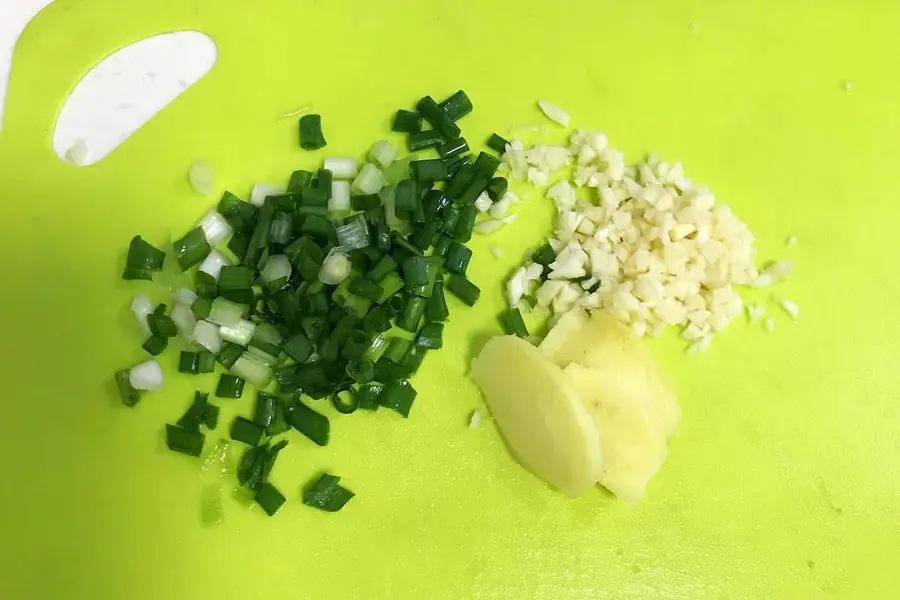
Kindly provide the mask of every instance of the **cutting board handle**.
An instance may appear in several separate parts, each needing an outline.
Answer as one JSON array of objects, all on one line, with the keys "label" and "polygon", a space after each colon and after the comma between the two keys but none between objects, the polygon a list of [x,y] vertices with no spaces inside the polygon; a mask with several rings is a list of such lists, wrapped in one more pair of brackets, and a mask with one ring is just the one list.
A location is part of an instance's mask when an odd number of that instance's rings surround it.
[{"label": "cutting board handle", "polygon": [[199,28],[197,13],[171,0],[82,0],[78,2],[61,1],[50,4],[32,20],[20,37],[14,54],[2,131],[0,129],[0,157],[11,157],[17,168],[60,170],[73,168],[56,156],[51,143],[57,118],[66,100],[79,81],[99,62],[117,50],[142,39],[166,32]]}]

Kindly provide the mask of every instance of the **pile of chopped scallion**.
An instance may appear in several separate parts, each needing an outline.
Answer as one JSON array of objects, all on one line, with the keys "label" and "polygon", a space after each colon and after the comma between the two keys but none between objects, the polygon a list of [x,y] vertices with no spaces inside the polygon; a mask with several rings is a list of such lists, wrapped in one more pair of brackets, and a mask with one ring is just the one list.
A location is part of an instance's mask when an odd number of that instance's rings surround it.
[{"label": "pile of chopped scallion", "polygon": [[[142,348],[155,357],[178,335],[191,344],[181,352],[178,372],[189,374],[214,372],[216,361],[225,368],[214,394],[217,398],[241,398],[247,381],[258,389],[253,419],[235,418],[230,429],[231,439],[248,445],[237,472],[240,485],[271,516],[286,499],[267,479],[286,440],[275,438],[293,428],[323,447],[329,442],[329,419],[312,408],[310,401],[329,399],[341,414],[387,407],[407,417],[417,394],[410,381],[429,351],[441,349],[444,324],[449,315],[445,290],[471,306],[477,301],[481,290],[466,277],[477,201],[481,193],[500,194],[507,189],[506,179],[494,176],[501,160],[483,151],[474,160],[456,122],[472,110],[470,98],[461,90],[440,103],[425,95],[413,111],[398,110],[392,130],[406,133],[410,153],[436,149],[438,158],[397,157],[397,151],[387,140],[374,144],[361,168],[353,158],[328,158],[316,173],[299,169],[291,174],[286,189],[258,183],[248,203],[228,192],[200,224],[172,245],[181,271],[197,268],[195,288],[178,290],[171,307],[154,304],[143,294],[131,306],[147,336]],[[169,449],[200,457],[206,439],[202,429],[215,430],[220,410],[199,390],[185,415],[165,429]],[[115,374],[123,404],[134,407],[143,392],[161,389],[164,378],[158,362],[152,360]],[[162,269],[166,253],[137,236],[130,243],[123,279],[149,280]],[[308,486],[302,502],[324,510],[338,511],[354,494],[338,485],[338,477],[326,473]],[[300,146],[309,151],[326,146],[320,115],[307,114],[299,119]],[[487,146],[501,154],[507,142],[494,134]],[[274,379],[276,391],[264,391]]]}]

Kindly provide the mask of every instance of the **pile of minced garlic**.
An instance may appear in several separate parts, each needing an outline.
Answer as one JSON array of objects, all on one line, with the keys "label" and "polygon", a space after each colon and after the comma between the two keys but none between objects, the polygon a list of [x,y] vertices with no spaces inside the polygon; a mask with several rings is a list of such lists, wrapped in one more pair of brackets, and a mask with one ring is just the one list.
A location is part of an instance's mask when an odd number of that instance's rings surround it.
[{"label": "pile of minced garlic", "polygon": [[[779,261],[760,271],[755,264],[754,236],[728,206],[716,203],[714,193],[687,180],[680,162],[670,164],[652,156],[634,165],[628,166],[622,153],[610,147],[605,134],[580,130],[571,135],[569,146],[536,145],[527,149],[519,139],[508,143],[503,160],[509,178],[544,188],[557,207],[555,236],[548,240],[557,256],[547,267],[528,261],[518,269],[507,284],[510,306],[560,314],[576,306],[609,311],[638,334],[656,336],[668,326],[679,328],[691,354],[706,350],[714,333],[722,330],[745,310],[736,286],[763,287],[783,281],[793,269],[793,262]],[[763,317],[760,306],[753,305],[751,320]],[[765,321],[767,331],[774,326],[769,318]],[[788,311],[796,319],[797,311]]]}]

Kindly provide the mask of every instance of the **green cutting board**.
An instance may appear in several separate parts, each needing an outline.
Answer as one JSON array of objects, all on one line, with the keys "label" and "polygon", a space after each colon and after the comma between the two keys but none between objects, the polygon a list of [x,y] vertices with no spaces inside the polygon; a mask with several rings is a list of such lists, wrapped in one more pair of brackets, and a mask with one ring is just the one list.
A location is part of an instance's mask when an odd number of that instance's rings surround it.
[{"label": "green cutting board", "polygon": [[[900,158],[900,5],[895,2],[534,1],[448,2],[385,1],[57,0],[28,27],[17,49],[0,149],[3,377],[0,468],[0,597],[19,600],[204,598],[533,599],[875,599],[900,597],[900,246],[897,234],[900,206],[893,183]],[[126,307],[141,286],[119,281],[125,247],[135,233],[157,242],[188,230],[211,203],[188,189],[186,167],[200,156],[215,168],[219,188],[246,194],[254,181],[282,181],[293,169],[318,165],[323,155],[355,155],[388,133],[389,115],[425,93],[441,96],[462,87],[477,105],[463,128],[472,141],[514,124],[542,122],[534,101],[544,97],[570,110],[575,125],[601,129],[633,159],[650,150],[684,161],[689,176],[710,186],[755,231],[760,259],[783,257],[797,261],[796,275],[778,291],[802,306],[799,323],[777,314],[774,334],[738,321],[703,356],[687,358],[673,335],[651,343],[674,380],[685,413],[666,464],[640,505],[630,509],[599,489],[573,501],[553,491],[512,462],[492,422],[468,430],[468,414],[484,405],[464,371],[475,347],[499,329],[494,317],[503,305],[502,280],[551,227],[552,206],[538,199],[520,208],[520,219],[489,240],[479,239],[470,275],[483,287],[482,301],[471,311],[454,302],[445,350],[430,358],[414,382],[420,394],[408,421],[386,411],[333,418],[333,442],[320,449],[294,433],[272,476],[289,501],[274,519],[227,499],[225,523],[207,529],[200,526],[198,462],[165,450],[162,426],[181,415],[195,388],[210,390],[215,378],[177,376],[174,351],[165,355],[167,388],[128,410],[115,399],[110,376],[143,358]],[[50,150],[51,129],[65,96],[98,59],[148,35],[182,29],[204,30],[218,43],[219,61],[206,77],[102,162],[81,170],[65,165]],[[300,504],[300,487],[324,468],[340,475],[357,495],[341,514],[319,513]],[[297,148],[295,120],[278,116],[308,103],[324,116],[329,147],[312,155]],[[252,393],[225,406],[225,416],[251,413]],[[498,260],[488,250],[491,243],[507,250]]]}]

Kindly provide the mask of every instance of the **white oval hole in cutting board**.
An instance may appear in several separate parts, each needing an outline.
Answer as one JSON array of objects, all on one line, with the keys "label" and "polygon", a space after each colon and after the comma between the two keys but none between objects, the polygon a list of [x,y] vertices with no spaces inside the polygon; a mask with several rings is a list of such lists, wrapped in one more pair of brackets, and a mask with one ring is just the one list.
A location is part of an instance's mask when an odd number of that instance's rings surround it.
[{"label": "white oval hole in cutting board", "polygon": [[15,47],[20,36],[30,21],[42,10],[55,0],[0,0],[0,131],[2,131],[4,109],[13,57]]},{"label": "white oval hole in cutting board", "polygon": [[194,31],[182,31],[159,35],[139,41],[117,51],[100,62],[80,81],[66,101],[58,117],[53,137],[53,148],[58,157],[81,166],[91,165],[104,158],[208,72],[216,62],[217,48],[212,39],[202,33]]}]

